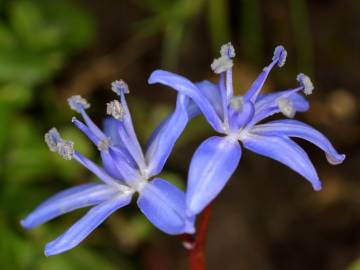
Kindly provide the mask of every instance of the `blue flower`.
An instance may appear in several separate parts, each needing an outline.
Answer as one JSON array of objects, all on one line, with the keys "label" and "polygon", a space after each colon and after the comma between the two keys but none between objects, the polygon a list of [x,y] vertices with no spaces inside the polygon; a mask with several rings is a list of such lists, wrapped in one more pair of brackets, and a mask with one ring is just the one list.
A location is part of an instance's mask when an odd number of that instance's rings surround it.
[{"label": "blue flower", "polygon": [[86,100],[79,96],[73,96],[67,100],[71,108],[81,114],[85,124],[74,117],[72,122],[98,147],[104,168],[99,166],[75,150],[73,142],[62,139],[57,130],[53,128],[45,135],[45,139],[51,151],[59,153],[62,157],[68,160],[73,158],[97,176],[103,182],[79,185],[56,194],[44,202],[39,206],[21,222],[24,227],[28,229],[39,225],[68,212],[81,208],[93,206],[84,216],[59,237],[46,245],[45,252],[47,256],[57,254],[68,250],[76,246],[85,238],[109,216],[117,210],[129,204],[134,194],[139,193],[137,204],[142,212],[157,228],[170,235],[194,232],[193,221],[187,218],[185,212],[185,193],[165,180],[154,176],[160,173],[177,139],[185,127],[189,119],[186,108],[191,100],[182,94],[178,95],[176,110],[155,130],[148,143],[147,150],[144,155],[136,136],[127,104],[125,98],[125,93],[129,92],[126,84],[122,81],[116,81],[112,84],[112,88],[120,97],[120,101],[115,100],[107,104],[107,114],[112,116],[105,120],[104,132],[98,128],[89,117],[85,111],[89,106]]},{"label": "blue flower", "polygon": [[200,213],[221,191],[239,164],[242,152],[239,142],[247,149],[259,154],[281,162],[307,179],[316,191],[321,189],[321,183],[314,167],[305,151],[290,138],[295,137],[304,139],[314,144],[325,152],[328,161],[332,164],[338,164],[344,161],[345,155],[338,154],[326,137],[313,128],[302,122],[290,119],[274,121],[260,125],[259,122],[270,116],[280,112],[289,118],[293,118],[296,112],[303,112],[309,109],[308,103],[300,93],[307,95],[311,94],[314,87],[308,76],[300,74],[296,77],[300,85],[294,89],[268,94],[259,94],[269,73],[274,66],[283,66],[287,55],[286,50],[281,46],[276,47],[271,63],[265,67],[248,91],[242,96],[236,96],[233,91],[232,74],[233,58],[236,54],[232,44],[223,45],[220,52],[221,56],[212,63],[211,67],[215,73],[220,74],[220,79],[217,85],[206,80],[195,84],[183,77],[166,71],[158,70],[153,72],[149,79],[149,83],[161,83],[171,87],[177,91],[190,97],[205,117],[214,130],[224,135],[211,137],[204,141],[195,152],[190,165],[186,198],[187,211],[190,216]]}]

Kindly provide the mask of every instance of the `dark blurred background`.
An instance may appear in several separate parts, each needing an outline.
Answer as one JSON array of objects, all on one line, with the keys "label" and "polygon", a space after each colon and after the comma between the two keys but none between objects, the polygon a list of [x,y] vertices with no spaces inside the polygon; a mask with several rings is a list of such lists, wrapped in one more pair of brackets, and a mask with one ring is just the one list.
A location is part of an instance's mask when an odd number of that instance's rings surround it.
[{"label": "dark blurred background", "polygon": [[[323,182],[323,191],[314,192],[308,182],[281,164],[245,151],[239,168],[216,202],[210,226],[207,253],[209,269],[274,270],[321,269],[332,270],[360,270],[360,264],[360,135],[359,107],[360,65],[360,2],[356,0],[297,0],[279,1],[241,0],[237,1],[211,0],[101,0],[57,0],[0,0],[0,270],[83,270],[141,269],[150,270],[186,269],[186,254],[177,238],[159,233],[134,207],[120,210],[110,218],[78,247],[64,254],[48,258],[43,255],[44,245],[68,228],[84,211],[68,214],[31,231],[23,231],[18,221],[44,199],[58,191],[94,179],[91,174],[74,162],[65,161],[48,150],[42,136],[50,127],[57,126],[65,138],[74,140],[79,151],[96,160],[96,150],[83,135],[72,126],[70,120],[73,113],[66,104],[66,97],[80,93],[92,103],[90,114],[100,126],[105,113],[105,103],[114,98],[109,88],[110,81],[121,78],[128,82],[131,92],[128,98],[138,135],[143,145],[156,126],[174,107],[176,93],[163,87],[147,85],[147,78],[153,69],[163,68],[186,75],[190,80],[216,79],[209,68],[213,58],[217,57],[220,45],[231,40],[237,51],[234,75],[236,92],[243,93],[271,58],[274,47],[280,43],[289,50],[286,66],[272,72],[264,91],[273,91],[296,86],[296,73],[303,72],[312,76],[316,91],[309,98],[311,111],[296,116],[317,128],[329,137],[339,151],[348,154],[345,163],[336,167],[328,164],[322,152],[307,143],[301,142],[313,161]],[[184,188],[191,156],[201,141],[213,133],[206,122],[200,117],[190,124],[177,144],[166,166],[167,177]]]}]

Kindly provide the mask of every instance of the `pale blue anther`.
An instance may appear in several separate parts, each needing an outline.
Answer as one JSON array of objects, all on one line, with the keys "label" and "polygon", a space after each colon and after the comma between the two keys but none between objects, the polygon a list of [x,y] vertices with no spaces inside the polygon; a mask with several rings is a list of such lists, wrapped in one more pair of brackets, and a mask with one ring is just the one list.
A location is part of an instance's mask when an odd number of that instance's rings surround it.
[{"label": "pale blue anther", "polygon": [[314,86],[310,78],[306,75],[302,73],[300,73],[299,75],[298,73],[297,79],[300,83],[303,88],[304,93],[307,95],[313,94],[312,93],[314,89]]},{"label": "pale blue anther", "polygon": [[283,46],[280,45],[275,48],[272,60],[277,62],[277,64],[280,68],[281,67],[285,64],[287,55],[287,52]]}]

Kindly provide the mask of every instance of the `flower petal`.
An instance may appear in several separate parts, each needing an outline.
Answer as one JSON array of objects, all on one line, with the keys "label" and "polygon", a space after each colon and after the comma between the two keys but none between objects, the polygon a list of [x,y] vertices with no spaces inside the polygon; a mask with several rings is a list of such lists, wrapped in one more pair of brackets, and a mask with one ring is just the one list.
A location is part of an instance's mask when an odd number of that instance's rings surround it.
[{"label": "flower petal", "polygon": [[313,165],[305,151],[297,144],[290,139],[286,137],[274,136],[263,136],[255,134],[250,134],[241,140],[243,141],[244,147],[258,154],[271,158],[280,162],[292,169],[304,177],[312,184],[313,188],[317,191],[321,189],[321,183],[319,179],[316,171]]},{"label": "flower petal", "polygon": [[309,103],[301,94],[297,93],[292,90],[287,90],[280,92],[260,95],[255,104],[255,114],[249,125],[252,126],[264,119],[274,114],[281,112],[281,111],[278,105],[278,100],[285,97],[291,101],[295,112],[306,112],[309,108]]},{"label": "flower petal", "polygon": [[121,139],[118,131],[120,123],[119,121],[113,118],[107,117],[104,121],[103,126],[104,132],[106,135],[106,136],[110,137],[112,142],[114,146],[125,149],[126,148],[122,140]]},{"label": "flower petal", "polygon": [[83,240],[95,229],[108,217],[114,212],[120,208],[125,206],[129,204],[131,200],[132,193],[127,193],[125,194],[117,195],[113,197],[113,198],[98,205],[89,210],[85,216],[84,216],[73,225],[63,234],[59,237],[53,241],[47,244],[45,250],[45,255],[48,256],[55,255],[66,251],[73,248],[79,244]]},{"label": "flower petal", "polygon": [[345,158],[345,155],[337,153],[333,146],[330,142],[325,136],[315,129],[308,125],[302,122],[295,120],[279,120],[277,121],[273,121],[265,124],[257,125],[252,128],[251,132],[261,135],[267,135],[274,136],[283,135],[291,137],[296,137],[301,138],[310,142],[314,144],[325,152],[327,158],[330,164],[338,164],[342,163]]},{"label": "flower petal", "polygon": [[162,169],[174,146],[174,145],[186,126],[189,120],[189,118],[186,107],[187,100],[191,100],[188,97],[182,94],[179,94],[177,100],[176,110],[166,119],[160,125],[154,132],[149,141],[146,154],[146,160],[148,165],[147,169],[149,177],[156,175],[161,172]]},{"label": "flower petal", "polygon": [[21,222],[22,226],[29,229],[42,224],[54,218],[73,210],[98,204],[114,196],[119,191],[115,188],[107,185],[101,184],[84,184],[66,190],[58,193],[48,199],[41,204]]},{"label": "flower petal", "polygon": [[203,142],[196,151],[191,162],[189,172],[188,185],[186,195],[186,203],[189,216],[198,214],[219,194],[237,167],[241,156],[241,148],[239,142],[228,137],[222,137],[214,136]]},{"label": "flower petal", "polygon": [[[223,107],[221,94],[220,89],[218,85],[206,80],[199,82],[195,83],[195,84],[206,98],[211,104],[215,110],[220,119],[223,119],[224,112]],[[224,88],[225,92],[226,94],[226,90]]]},{"label": "flower petal", "polygon": [[160,83],[168,86],[179,92],[184,94],[188,96],[193,99],[204,115],[210,124],[215,130],[219,131],[223,131],[221,121],[215,110],[215,109],[209,101],[199,89],[196,85],[184,77],[173,73],[161,70],[155,70],[151,75],[148,81],[149,84]]},{"label": "flower petal", "polygon": [[142,212],[156,227],[168,234],[172,235],[184,233],[193,233],[194,231],[193,223],[187,221],[185,210],[185,194],[175,186],[160,178],[155,178],[154,180],[146,184],[140,193],[137,203]]},{"label": "flower petal", "polygon": [[127,160],[128,158],[124,152],[120,151],[116,148],[110,148],[109,151],[109,155],[112,161],[111,164],[109,159],[109,167],[112,166],[111,168],[115,170],[116,169],[119,174],[121,174],[122,178],[120,178],[130,185],[135,181],[142,178],[140,174],[140,171],[133,167],[131,165]]}]

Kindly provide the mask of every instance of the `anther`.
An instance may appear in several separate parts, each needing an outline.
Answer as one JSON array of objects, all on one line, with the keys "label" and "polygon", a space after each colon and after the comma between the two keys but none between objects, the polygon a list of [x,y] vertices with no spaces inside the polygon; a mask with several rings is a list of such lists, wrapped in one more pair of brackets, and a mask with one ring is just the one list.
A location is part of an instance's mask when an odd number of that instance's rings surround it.
[{"label": "anther", "polygon": [[302,91],[306,94],[304,95],[308,95],[312,94],[314,87],[314,86],[310,78],[306,75],[302,73],[299,73],[297,77],[297,81],[300,82],[301,86],[305,89]]},{"label": "anther", "polygon": [[283,46],[280,45],[275,48],[273,56],[272,61],[277,61],[277,65],[280,67],[281,67],[285,64],[287,55],[287,52]]},{"label": "anther", "polygon": [[233,64],[233,62],[229,57],[225,56],[221,56],[220,58],[214,59],[213,63],[211,64],[211,68],[215,74],[220,74],[232,68]]},{"label": "anther", "polygon": [[280,111],[287,117],[292,118],[294,117],[296,112],[294,107],[293,104],[293,103],[290,99],[286,98],[281,98],[277,101]]},{"label": "anther", "polygon": [[242,111],[243,107],[243,97],[241,96],[234,96],[230,101],[230,105],[232,109],[238,112]]},{"label": "anther", "polygon": [[234,58],[236,54],[235,55],[235,50],[231,43],[232,42],[229,42],[221,46],[220,53],[222,57]]},{"label": "anther", "polygon": [[62,157],[66,160],[71,160],[74,154],[74,144],[72,141],[62,140],[58,143],[57,148],[58,148],[57,151],[61,157]]},{"label": "anther", "polygon": [[125,111],[120,102],[116,100],[115,100],[108,103],[107,102],[107,107],[106,112],[107,114],[112,116],[116,119],[122,121],[125,114]]},{"label": "anther", "polygon": [[90,107],[90,105],[87,101],[87,100],[83,98],[79,95],[75,95],[68,98],[68,103],[71,109],[72,109],[75,111],[80,113],[82,109],[83,110],[84,110]]},{"label": "anther", "polygon": [[129,88],[126,82],[122,80],[117,80],[113,82],[112,81],[111,87],[112,91],[114,91],[117,95],[121,95],[121,93],[127,94],[130,93]]},{"label": "anther", "polygon": [[57,129],[56,128],[52,128],[46,133],[45,133],[44,137],[45,141],[47,144],[49,148],[52,152],[57,152],[58,150],[58,143],[62,140],[60,135]]},{"label": "anther", "polygon": [[98,149],[99,151],[103,151],[107,152],[109,148],[112,144],[112,142],[110,138],[108,138],[100,140],[99,144],[98,145]]}]

